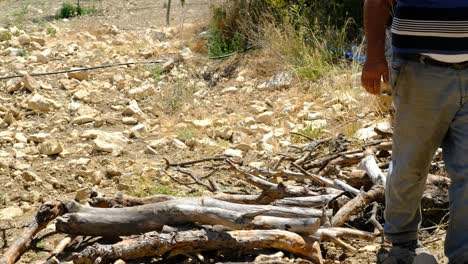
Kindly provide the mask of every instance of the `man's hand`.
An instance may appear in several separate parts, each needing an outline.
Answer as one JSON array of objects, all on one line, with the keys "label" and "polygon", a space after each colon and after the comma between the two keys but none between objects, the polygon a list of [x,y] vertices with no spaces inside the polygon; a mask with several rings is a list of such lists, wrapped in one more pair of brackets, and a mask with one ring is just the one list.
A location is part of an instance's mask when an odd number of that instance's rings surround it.
[{"label": "man's hand", "polygon": [[381,91],[381,83],[382,77],[384,82],[389,83],[389,72],[387,63],[386,59],[380,59],[378,60],[369,60],[365,62],[362,73],[361,80],[362,85],[366,90],[368,92],[375,95],[379,95]]}]

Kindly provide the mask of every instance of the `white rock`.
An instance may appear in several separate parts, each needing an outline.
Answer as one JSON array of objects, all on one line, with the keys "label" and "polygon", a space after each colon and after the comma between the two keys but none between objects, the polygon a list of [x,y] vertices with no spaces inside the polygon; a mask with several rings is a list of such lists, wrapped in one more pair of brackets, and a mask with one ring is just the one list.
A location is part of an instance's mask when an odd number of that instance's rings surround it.
[{"label": "white rock", "polygon": [[50,140],[43,143],[39,144],[38,149],[41,154],[48,155],[55,155],[61,153],[63,150],[63,146],[61,142],[54,140]]},{"label": "white rock", "polygon": [[326,127],[328,123],[327,120],[323,119],[319,119],[309,122],[305,122],[310,128],[315,129],[321,129]]},{"label": "white rock", "polygon": [[153,95],[155,92],[154,84],[152,84],[148,82],[145,83],[139,87],[129,90],[127,94],[132,98],[135,99],[139,99],[144,97],[147,96]]},{"label": "white rock", "polygon": [[27,141],[27,139],[25,135],[23,134],[25,133],[19,133],[21,132],[15,134],[15,140],[20,143],[26,143]]},{"label": "white rock", "polygon": [[186,144],[181,141],[177,139],[173,139],[172,142],[174,147],[178,149],[186,149],[188,148]]},{"label": "white rock", "polygon": [[261,90],[276,89],[287,88],[291,85],[293,78],[293,74],[289,72],[283,72],[278,74],[273,77],[268,81],[259,85],[257,88]]},{"label": "white rock", "polygon": [[147,129],[147,128],[145,124],[139,124],[135,126],[134,125],[131,129],[130,127],[130,132],[131,136],[135,137],[140,138],[146,133]]},{"label": "white rock", "polygon": [[32,77],[28,75],[25,75],[21,80],[25,88],[27,89],[31,92],[33,92],[40,89],[40,84]]},{"label": "white rock", "polygon": [[97,134],[96,138],[93,140],[94,144],[94,150],[99,151],[117,154],[121,153],[124,149],[128,142],[128,139],[120,132],[109,132],[99,131]]},{"label": "white rock", "polygon": [[84,116],[80,116],[73,119],[71,123],[74,124],[79,125],[88,123],[93,122],[96,120],[92,115],[82,115]]},{"label": "white rock", "polygon": [[226,149],[223,153],[223,155],[231,157],[242,158],[243,156],[243,152],[241,150],[237,149]]},{"label": "white rock", "polygon": [[28,140],[37,143],[42,143],[49,139],[50,137],[50,135],[46,133],[36,133],[38,134],[33,134],[28,137]]},{"label": "white rock", "polygon": [[129,102],[129,104],[124,110],[122,114],[125,116],[134,116],[138,118],[140,120],[144,118],[144,114],[140,108],[137,102],[138,101],[133,100]]},{"label": "white rock", "polygon": [[256,122],[261,123],[268,124],[272,124],[274,120],[274,112],[270,111],[268,111],[263,113],[262,113],[257,116],[256,118]]},{"label": "white rock", "polygon": [[374,131],[374,127],[369,127],[365,128],[362,128],[356,131],[355,136],[357,139],[365,141],[378,138],[380,136]]},{"label": "white rock", "polygon": [[236,93],[238,90],[238,88],[234,87],[228,87],[226,88],[221,91],[221,95],[230,94]]},{"label": "white rock", "polygon": [[315,112],[313,113],[308,113],[307,115],[307,119],[310,120],[314,120],[323,118],[323,113],[321,112]]},{"label": "white rock", "polygon": [[214,121],[206,119],[204,120],[193,120],[192,123],[195,127],[202,128],[206,128],[212,125]]},{"label": "white rock", "polygon": [[122,119],[122,123],[126,125],[136,125],[138,123],[138,119],[133,117],[123,117]]},{"label": "white rock", "polygon": [[73,94],[73,98],[84,102],[89,101],[90,95],[91,97],[91,92],[85,89],[80,89]]},{"label": "white rock", "polygon": [[249,106],[249,111],[255,114],[259,114],[264,112],[268,110],[266,107],[257,105],[258,104],[254,104]]},{"label": "white rock", "polygon": [[5,209],[0,210],[0,221],[11,221],[14,219],[23,215],[23,210],[18,207],[14,206],[10,206],[12,207],[3,208]]},{"label": "white rock", "polygon": [[27,104],[27,108],[31,110],[41,111],[43,112],[47,112],[60,107],[60,105],[53,100],[51,99],[46,98],[36,93],[28,100]]}]

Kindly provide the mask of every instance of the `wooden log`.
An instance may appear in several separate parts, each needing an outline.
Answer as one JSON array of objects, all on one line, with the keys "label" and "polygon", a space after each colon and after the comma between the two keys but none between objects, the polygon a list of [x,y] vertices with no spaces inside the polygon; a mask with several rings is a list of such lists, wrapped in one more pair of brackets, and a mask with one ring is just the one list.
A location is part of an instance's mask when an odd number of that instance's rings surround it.
[{"label": "wooden log", "polygon": [[321,207],[327,204],[332,200],[338,196],[339,194],[337,195],[323,195],[319,196],[301,197],[290,197],[277,200],[273,202],[273,205],[284,206],[291,206],[312,207]]},{"label": "wooden log", "polygon": [[366,206],[375,201],[379,201],[383,200],[384,196],[384,187],[381,185],[375,185],[367,192],[360,192],[357,196],[347,203],[333,216],[331,224],[332,226],[337,227],[341,226],[348,220],[350,216],[359,211],[365,208]]},{"label": "wooden log", "polygon": [[189,254],[202,251],[221,250],[234,250],[239,252],[243,250],[250,250],[254,248],[261,249],[273,248],[291,253],[317,263],[323,263],[321,254],[318,243],[309,244],[300,236],[291,232],[280,230],[259,230],[216,232],[204,230],[179,231],[175,234],[169,234],[149,233],[132,239],[128,239],[112,245],[105,245],[97,244],[88,247],[81,252],[73,255],[75,264],[91,264],[98,263],[105,264],[118,259],[129,260],[152,256],[167,256],[171,257],[183,254]]},{"label": "wooden log", "polygon": [[40,207],[37,213],[33,222],[27,227],[16,241],[8,248],[4,254],[0,259],[0,264],[12,264],[16,262],[21,256],[30,246],[33,239],[35,235],[46,227],[49,222],[66,212],[65,206],[59,201],[51,201],[47,202]]},{"label": "wooden log", "polygon": [[[291,215],[297,218],[321,218],[323,214],[322,210],[315,209],[273,206],[267,205],[263,206],[235,204],[208,198],[204,199],[198,199],[177,200],[139,206],[122,208],[99,208],[85,207],[74,202],[66,203],[69,213],[57,219],[56,229],[60,232],[76,235],[99,236],[113,237],[139,234],[152,231],[159,231],[166,225],[202,224],[215,225],[223,225],[233,229],[266,228],[259,223],[265,223],[265,219],[276,220],[268,225],[284,229],[295,226],[300,222],[302,225],[307,224],[304,229],[311,231],[316,225],[315,221],[294,220],[288,221],[286,217]],[[275,216],[278,218],[255,218],[260,215],[267,216]],[[281,226],[274,226],[280,222],[285,224]]]},{"label": "wooden log", "polygon": [[367,241],[373,241],[375,238],[375,234],[368,232],[363,231],[349,228],[334,227],[330,227],[328,228],[320,228],[317,232],[310,236],[309,237],[316,241],[325,241],[327,237],[345,238],[352,239],[357,239]]},{"label": "wooden log", "polygon": [[177,198],[172,196],[166,195],[156,195],[145,197],[137,197],[126,195],[122,193],[117,193],[115,197],[109,198],[100,195],[91,199],[90,205],[94,207],[104,208],[123,207],[129,207],[154,203],[157,203],[176,199]]},{"label": "wooden log", "polygon": [[371,151],[366,151],[366,155],[362,160],[359,165],[359,168],[365,170],[370,178],[374,184],[378,185],[382,185],[385,186],[386,182],[386,176],[381,170],[377,164],[376,160]]},{"label": "wooden log", "polygon": [[[101,196],[95,197],[91,199],[90,205],[94,207],[104,208],[123,207],[129,207],[149,204],[161,202],[165,201],[181,199],[186,199],[184,198],[171,196],[169,195],[156,195],[145,197],[138,197],[126,195],[122,193],[118,193],[113,197],[109,197]],[[220,193],[209,197],[228,202],[244,204],[258,204],[258,202],[260,195],[240,195]]]}]

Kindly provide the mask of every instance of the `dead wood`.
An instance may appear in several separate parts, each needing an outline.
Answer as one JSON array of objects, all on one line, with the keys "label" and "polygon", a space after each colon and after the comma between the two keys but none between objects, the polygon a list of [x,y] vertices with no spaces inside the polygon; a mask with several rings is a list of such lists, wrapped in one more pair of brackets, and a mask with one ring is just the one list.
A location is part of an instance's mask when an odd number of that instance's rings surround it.
[{"label": "dead wood", "polygon": [[[168,201],[140,206],[121,208],[99,208],[85,207],[73,202],[67,203],[68,213],[57,219],[56,229],[60,232],[77,235],[100,236],[112,237],[139,234],[152,231],[159,231],[166,225],[204,224],[213,225],[223,225],[235,229],[246,229],[254,227],[258,229],[267,227],[262,224],[267,219],[273,220],[273,218],[263,218],[259,216],[276,216],[275,222],[269,223],[269,226],[285,229],[294,227],[299,223],[309,232],[315,228],[317,222],[311,221],[294,220],[288,221],[286,217],[301,218],[321,218],[323,214],[322,210],[310,208],[285,207],[266,205],[245,205],[226,202],[210,198],[193,198]],[[281,226],[276,226],[275,223],[285,223]]]},{"label": "dead wood", "polygon": [[321,207],[326,205],[340,194],[336,195],[323,195],[319,196],[301,197],[290,197],[277,200],[272,203],[273,205],[284,206],[291,206],[312,207]]},{"label": "dead wood", "polygon": [[49,222],[66,212],[65,211],[65,206],[59,201],[51,201],[42,205],[39,209],[32,223],[27,227],[16,241],[9,247],[5,253],[0,259],[0,264],[12,264],[16,262],[21,256],[30,246],[33,239],[35,235],[45,228]]},{"label": "dead wood", "polygon": [[167,256],[172,257],[181,254],[189,254],[204,251],[219,250],[226,249],[240,251],[255,248],[259,249],[272,248],[288,252],[312,261],[315,263],[323,263],[321,253],[317,244],[309,244],[300,236],[291,232],[279,230],[259,230],[216,232],[204,230],[194,230],[192,231],[184,231],[173,234],[148,233],[132,239],[128,239],[113,245],[106,245],[96,244],[87,248],[81,252],[74,255],[74,264],[80,264],[109,263],[114,260],[121,259],[128,260],[151,256]]},{"label": "dead wood", "polygon": [[349,244],[342,240],[342,238],[355,239],[363,240],[368,241],[373,241],[375,238],[375,234],[367,232],[348,228],[333,227],[331,228],[321,228],[314,234],[308,237],[308,239],[317,242],[329,241],[334,243],[334,244],[347,250],[353,252],[357,251],[357,249],[353,247]]},{"label": "dead wood", "polygon": [[369,191],[365,192],[360,192],[357,196],[347,203],[333,216],[331,224],[336,227],[342,226],[349,218],[350,216],[363,209],[372,202],[377,201],[382,201],[384,197],[384,187],[381,185],[374,185]]},{"label": "dead wood", "polygon": [[371,151],[366,151],[366,156],[364,157],[359,165],[359,167],[367,172],[367,174],[374,184],[379,185],[381,185],[385,186],[386,181],[386,177],[381,170],[377,164],[376,160]]}]

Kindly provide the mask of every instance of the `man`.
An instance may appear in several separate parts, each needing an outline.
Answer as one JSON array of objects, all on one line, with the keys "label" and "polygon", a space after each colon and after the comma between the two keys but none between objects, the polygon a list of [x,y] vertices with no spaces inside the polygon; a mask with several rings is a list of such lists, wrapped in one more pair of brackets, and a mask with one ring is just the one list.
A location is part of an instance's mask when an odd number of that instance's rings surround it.
[{"label": "man", "polygon": [[[451,186],[449,191],[450,207],[450,219],[445,244],[445,252],[451,264],[468,263],[468,62],[468,0],[365,0],[365,26],[368,43],[367,52],[367,60],[363,69],[362,84],[369,93],[379,95],[381,80],[387,82],[391,81],[395,109],[392,164],[386,186],[385,235],[392,243],[391,258],[398,263],[411,263],[419,244],[417,239],[418,227],[421,221],[420,202],[425,185],[430,163],[436,150],[442,145],[446,169],[451,179]],[[389,73],[384,53],[385,29],[390,10],[394,10],[394,17],[392,27],[392,44],[394,56]]]}]

